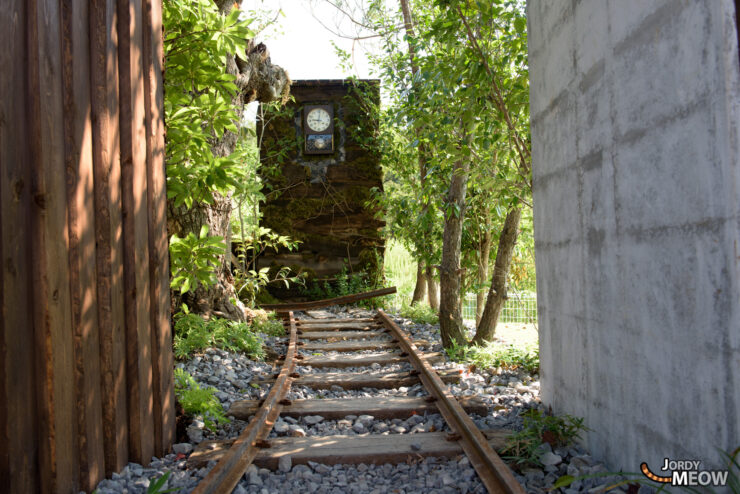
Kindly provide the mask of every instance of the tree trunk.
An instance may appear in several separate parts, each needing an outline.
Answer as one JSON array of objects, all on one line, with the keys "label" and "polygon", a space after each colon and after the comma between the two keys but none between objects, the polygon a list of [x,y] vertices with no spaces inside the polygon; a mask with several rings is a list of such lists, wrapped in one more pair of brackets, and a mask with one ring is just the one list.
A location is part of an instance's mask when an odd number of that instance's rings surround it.
[{"label": "tree trunk", "polygon": [[[225,72],[236,76],[235,84],[239,90],[232,102],[240,118],[236,123],[237,128],[241,127],[241,117],[245,106],[252,101],[266,102],[281,99],[285,100],[289,92],[290,80],[284,69],[271,63],[269,53],[263,44],[254,45],[250,43],[248,51],[243,57],[234,55],[227,56]],[[186,303],[191,311],[209,316],[214,315],[234,320],[244,320],[246,316],[244,306],[236,296],[230,264],[230,244],[227,244],[226,254],[221,257],[217,272],[218,283],[208,288],[199,285],[195,292],[188,293],[181,297],[178,291],[172,293],[173,306],[176,310],[182,303]],[[209,226],[209,235],[220,236],[226,241],[230,240],[230,218],[232,210],[231,198],[214,194],[214,205],[196,203],[190,210],[183,206],[175,208],[170,200],[168,204],[168,233],[182,237],[193,231],[197,236],[203,224]],[[238,143],[238,135],[227,130],[221,138],[213,141],[211,145],[214,156],[221,157],[230,155],[235,149]],[[214,0],[222,15],[228,15],[235,3],[227,0]]]},{"label": "tree trunk", "polygon": [[[481,287],[488,279],[488,269],[492,239],[490,228],[488,228],[483,234],[479,244],[478,261],[478,267],[477,271],[479,288],[476,293],[476,328],[480,323],[483,312],[486,298],[485,292]],[[488,223],[486,226],[491,227]]]},{"label": "tree trunk", "polygon": [[416,283],[412,298],[411,305],[415,305],[416,303],[423,302],[426,297],[427,291],[427,282],[426,277],[424,271],[423,263],[420,261],[418,261],[416,279]]},{"label": "tree trunk", "polygon": [[439,311],[439,305],[438,286],[436,281],[434,277],[434,270],[433,265],[427,264],[426,269],[427,291],[429,306],[435,311]]},{"label": "tree trunk", "polygon": [[467,340],[460,310],[461,266],[460,262],[462,230],[465,211],[465,204],[468,174],[470,163],[465,160],[456,163],[453,169],[449,190],[445,203],[445,222],[443,238],[442,258],[440,268],[440,307],[439,312],[440,330],[443,346],[448,349],[452,346],[453,341],[460,345],[467,345]]},{"label": "tree trunk", "polygon": [[502,308],[507,298],[507,281],[514,249],[518,235],[521,212],[521,208],[513,208],[507,214],[499,241],[494,268],[493,276],[484,311],[472,342],[477,345],[482,345],[493,340],[496,326]]}]

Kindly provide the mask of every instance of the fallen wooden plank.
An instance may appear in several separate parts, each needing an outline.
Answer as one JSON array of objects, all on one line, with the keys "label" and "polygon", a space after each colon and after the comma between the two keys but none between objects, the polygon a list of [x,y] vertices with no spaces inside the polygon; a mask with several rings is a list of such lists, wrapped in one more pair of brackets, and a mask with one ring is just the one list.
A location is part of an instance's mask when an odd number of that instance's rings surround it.
[{"label": "fallen wooden plank", "polygon": [[[368,388],[389,389],[404,386],[410,386],[419,383],[419,377],[408,372],[374,373],[360,373],[323,372],[312,374],[305,374],[293,380],[293,386],[304,386],[314,389],[329,389],[333,386],[339,386],[345,389],[357,389]],[[460,377],[460,371],[452,369],[439,371],[440,377],[444,382],[457,382]],[[273,379],[266,379],[260,383],[271,383]]]},{"label": "fallen wooden plank", "polygon": [[316,331],[305,333],[305,332],[299,337],[303,340],[310,340],[325,339],[337,341],[349,340],[352,339],[375,338],[388,337],[388,341],[390,338],[387,334],[381,331]]},{"label": "fallen wooden plank", "polygon": [[314,301],[306,302],[289,303],[281,304],[266,304],[261,306],[262,309],[278,312],[300,311],[314,309],[355,302],[372,298],[396,293],[396,287],[390,287],[373,291]]},{"label": "fallen wooden plank", "polygon": [[[385,397],[333,399],[315,399],[293,400],[291,404],[283,407],[281,416],[300,417],[311,415],[319,415],[327,419],[342,419],[348,415],[371,415],[377,419],[405,418],[414,414],[439,413],[436,404],[428,402],[422,397],[393,396]],[[241,420],[248,420],[259,408],[260,400],[243,400],[234,402],[226,414]],[[457,399],[468,413],[473,413],[483,416],[487,415],[487,406],[479,397],[462,397]]]},{"label": "fallen wooden plank", "polygon": [[[368,350],[397,349],[399,344],[386,340],[367,340],[363,341],[355,341],[324,343],[307,343],[299,348],[305,351],[318,351],[327,352],[331,351],[344,352]],[[420,347],[426,347],[430,346],[428,342],[422,340],[418,340],[414,343]]]},{"label": "fallen wooden plank", "polygon": [[[299,362],[299,365],[321,368],[329,367],[334,368],[357,367],[366,367],[374,364],[387,365],[404,362],[408,362],[407,357],[403,356],[398,352],[379,352],[371,354],[345,355],[311,356],[305,356],[303,360]],[[438,352],[424,354],[427,359],[436,360],[444,359],[442,353]]]},{"label": "fallen wooden plank", "polygon": [[[271,447],[260,451],[254,461],[255,466],[276,470],[281,456],[290,456],[293,465],[306,464],[310,461],[322,464],[370,464],[401,463],[424,457],[442,457],[453,458],[464,453],[458,441],[447,441],[447,432],[429,432],[425,433],[382,435],[378,434],[352,435],[314,436],[299,438],[275,438],[270,440]],[[187,461],[188,468],[202,468],[210,461],[219,459],[230,446],[232,441],[224,440],[221,441],[205,441],[199,444]],[[483,431],[493,449],[501,449],[511,432],[503,428]]]}]

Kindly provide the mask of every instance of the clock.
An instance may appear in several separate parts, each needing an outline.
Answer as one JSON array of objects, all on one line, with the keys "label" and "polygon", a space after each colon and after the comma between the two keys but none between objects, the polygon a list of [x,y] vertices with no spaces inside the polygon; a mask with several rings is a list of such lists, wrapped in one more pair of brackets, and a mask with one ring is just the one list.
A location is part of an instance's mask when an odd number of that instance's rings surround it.
[{"label": "clock", "polygon": [[334,136],[333,105],[304,105],[303,110],[304,153],[309,154],[334,154]]}]

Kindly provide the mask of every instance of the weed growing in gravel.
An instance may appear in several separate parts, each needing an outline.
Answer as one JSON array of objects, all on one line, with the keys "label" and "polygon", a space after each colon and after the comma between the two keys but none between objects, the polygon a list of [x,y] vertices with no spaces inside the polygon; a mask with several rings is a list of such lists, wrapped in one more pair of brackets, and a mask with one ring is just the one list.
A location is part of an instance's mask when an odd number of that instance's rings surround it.
[{"label": "weed growing in gravel", "polygon": [[416,304],[411,306],[404,303],[401,308],[400,313],[401,316],[412,320],[417,324],[427,324],[434,325],[439,323],[438,315],[430,306],[422,303]]},{"label": "weed growing in gravel", "polygon": [[452,360],[460,362],[470,363],[481,369],[488,369],[498,367],[510,370],[523,370],[530,374],[535,374],[539,372],[539,353],[537,347],[519,348],[512,346],[502,346],[494,343],[490,343],[485,346],[463,346],[453,342],[452,347],[447,350],[449,356]]},{"label": "weed growing in gravel", "polygon": [[193,377],[182,369],[176,368],[174,373],[175,381],[175,393],[178,401],[182,406],[186,414],[193,416],[202,416],[206,427],[213,430],[217,422],[231,422],[225,415],[220,401],[215,395],[217,390],[211,387],[207,388],[202,388],[193,378]]},{"label": "weed growing in gravel", "polygon": [[210,347],[215,347],[234,352],[244,352],[250,359],[261,360],[264,356],[264,351],[262,347],[262,340],[246,323],[233,321],[215,317],[207,320],[198,315],[190,313],[184,305],[183,311],[174,315],[174,349],[175,357],[179,359],[187,358],[193,352],[203,350]]},{"label": "weed growing in gravel", "polygon": [[252,320],[250,326],[254,332],[265,334],[269,336],[278,337],[285,335],[285,329],[282,323],[277,318],[275,312],[271,312],[264,315],[258,315]]},{"label": "weed growing in gravel", "polygon": [[581,433],[587,429],[583,423],[584,419],[568,415],[558,416],[543,413],[536,409],[531,409],[523,413],[523,429],[510,436],[501,452],[504,458],[511,461],[519,468],[530,466],[541,466],[540,458],[543,452],[541,445],[548,442],[553,448],[562,446],[566,446],[579,437]]}]

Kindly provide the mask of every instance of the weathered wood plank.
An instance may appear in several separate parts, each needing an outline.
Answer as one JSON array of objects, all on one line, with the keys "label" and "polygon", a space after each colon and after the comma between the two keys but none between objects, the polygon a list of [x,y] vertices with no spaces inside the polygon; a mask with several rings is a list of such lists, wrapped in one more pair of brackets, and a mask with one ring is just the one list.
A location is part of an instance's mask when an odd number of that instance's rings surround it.
[{"label": "weathered wood plank", "polygon": [[[415,414],[438,413],[436,404],[427,402],[423,397],[389,397],[357,398],[337,399],[321,399],[293,400],[291,404],[284,406],[281,416],[300,417],[311,415],[319,415],[327,419],[341,419],[348,415],[357,415],[366,414],[371,415],[378,419],[405,418]],[[240,420],[247,420],[254,415],[259,407],[260,400],[245,400],[233,402],[226,415],[231,415]],[[475,413],[483,416],[487,414],[486,404],[478,397],[463,397],[458,400],[468,413]]]},{"label": "weathered wood plank", "polygon": [[327,339],[331,341],[340,341],[356,339],[362,339],[387,337],[387,334],[381,331],[376,331],[368,330],[366,331],[316,331],[305,333],[299,337],[303,340],[310,340]]},{"label": "weathered wood plank", "polygon": [[[314,389],[329,389],[333,386],[339,386],[345,389],[361,389],[366,387],[370,388],[387,389],[396,388],[402,386],[411,386],[420,382],[418,377],[406,372],[350,374],[346,373],[323,372],[312,374],[305,374],[293,381],[294,386],[305,386]],[[460,371],[454,370],[444,370],[439,372],[440,378],[445,382],[457,382],[460,377]],[[273,379],[267,379],[261,382],[273,382]]]},{"label": "weathered wood plank", "polygon": [[[408,358],[401,356],[399,352],[381,352],[372,354],[346,355],[307,356],[301,361],[301,365],[321,368],[322,367],[340,368],[369,366],[376,363],[382,365],[386,365],[404,362],[408,362]],[[424,354],[424,357],[435,360],[442,359],[443,355],[438,352]]]},{"label": "weathered wood plank", "polygon": [[91,114],[93,143],[95,225],[98,317],[100,332],[100,359],[105,470],[106,476],[119,471],[128,463],[128,432],[126,386],[123,278],[122,280],[123,250],[121,225],[120,162],[118,98],[117,12],[115,0],[95,0],[90,3]]},{"label": "weathered wood plank", "polygon": [[[270,440],[271,447],[260,451],[254,461],[255,466],[276,470],[281,456],[290,456],[293,465],[306,464],[311,461],[323,464],[371,464],[402,463],[424,457],[455,457],[464,453],[458,441],[447,441],[447,432],[430,432],[426,433],[379,435],[381,434],[316,436],[297,438],[275,438]],[[210,461],[220,459],[232,444],[233,440],[224,441],[205,441],[199,444],[188,460],[188,468],[201,468]],[[500,450],[511,432],[503,429],[483,430],[492,448]],[[419,449],[412,448],[412,443]]]},{"label": "weathered wood plank", "polygon": [[175,426],[173,364],[171,351],[172,339],[169,317],[170,313],[168,254],[168,243],[166,221],[166,201],[163,90],[162,72],[163,52],[161,15],[162,5],[161,0],[144,0],[143,31],[143,51],[146,124],[147,201],[148,207],[149,273],[151,288],[151,334],[155,447],[155,454],[161,455],[168,450],[174,440]]},{"label": "weathered wood plank", "polygon": [[90,111],[90,51],[88,31],[89,21],[88,3],[63,1],[61,5],[64,142],[64,156],[66,176],[66,200],[69,242],[69,272],[74,351],[75,393],[75,414],[77,422],[79,447],[79,482],[82,489],[91,491],[103,477],[104,467],[99,352],[95,263],[89,262],[95,255],[93,194],[93,168]]},{"label": "weathered wood plank", "polygon": [[[369,350],[398,349],[398,344],[391,341],[383,340],[367,340],[365,341],[355,341],[324,343],[307,343],[299,348],[306,351],[323,351],[327,352],[332,351],[343,352]],[[414,341],[418,347],[430,347],[429,343],[423,340]]]},{"label": "weathered wood plank", "polygon": [[31,214],[33,223],[31,245],[35,355],[36,404],[39,416],[39,448],[40,492],[78,491],[78,452],[72,329],[70,295],[69,291],[68,232],[64,159],[61,13],[59,0],[36,0],[28,2],[29,26],[28,36],[29,98],[29,143],[32,169],[31,194],[33,198]]},{"label": "weathered wood plank", "polygon": [[262,309],[278,312],[301,311],[310,309],[314,309],[355,302],[372,298],[396,293],[396,287],[390,287],[362,293],[343,296],[327,299],[307,302],[303,302],[279,304],[266,304],[261,306]]},{"label": "weathered wood plank", "polygon": [[154,452],[150,307],[147,204],[146,139],[143,77],[142,30],[142,0],[118,0],[119,30],[119,62],[121,165],[124,253],[124,278],[126,309],[127,355],[127,373],[131,455],[134,460],[148,465]]},{"label": "weathered wood plank", "polygon": [[0,301],[0,442],[0,492],[40,492],[40,485],[37,472],[38,425],[34,411],[34,340],[32,311],[30,305],[30,273],[31,195],[31,163],[27,111],[29,100],[27,84],[30,67],[18,61],[27,60],[26,49],[29,22],[27,0],[9,0],[0,11],[0,61],[2,67],[13,68],[0,71],[0,175]]}]

